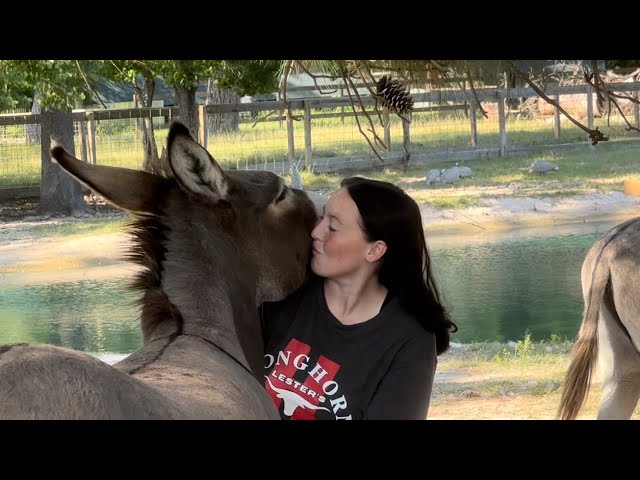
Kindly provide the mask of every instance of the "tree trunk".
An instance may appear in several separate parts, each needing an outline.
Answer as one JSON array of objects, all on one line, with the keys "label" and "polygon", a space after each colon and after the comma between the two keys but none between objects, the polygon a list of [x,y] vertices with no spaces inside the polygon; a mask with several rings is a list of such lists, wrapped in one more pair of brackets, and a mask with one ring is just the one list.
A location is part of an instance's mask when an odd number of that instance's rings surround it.
[{"label": "tree trunk", "polygon": [[51,161],[50,146],[52,137],[56,138],[68,152],[75,156],[73,121],[71,111],[43,110],[41,114],[41,169],[40,200],[38,204],[38,214],[49,216],[55,215],[76,216],[86,213],[86,204],[83,196],[81,184],[57,165]]},{"label": "tree trunk", "polygon": [[[508,69],[505,73],[505,89],[515,89],[517,85],[516,84],[516,77],[515,73]],[[509,110],[514,110],[518,109],[519,104],[521,100],[518,98],[511,97],[507,99],[507,103]]]},{"label": "tree trunk", "polygon": [[[147,172],[167,177],[171,176],[170,169],[166,160],[166,155],[163,149],[163,156],[159,158],[155,136],[153,122],[151,117],[143,117],[139,125],[142,133],[143,153],[144,156],[142,169]],[[153,97],[155,89],[155,80],[143,77],[143,86],[135,85],[135,94],[143,107],[152,107]]]},{"label": "tree trunk", "polygon": [[179,108],[179,118],[189,129],[194,138],[198,138],[198,123],[195,99],[196,87],[194,86],[189,88],[179,87],[175,87],[176,100]]},{"label": "tree trunk", "polygon": [[[220,113],[212,114],[207,116],[207,128],[210,133],[220,133],[235,132],[239,130],[239,112],[230,112],[228,113]],[[218,89],[214,80],[208,79],[207,90],[206,104],[223,104],[240,103],[240,98],[238,94],[231,90],[224,90]]]}]

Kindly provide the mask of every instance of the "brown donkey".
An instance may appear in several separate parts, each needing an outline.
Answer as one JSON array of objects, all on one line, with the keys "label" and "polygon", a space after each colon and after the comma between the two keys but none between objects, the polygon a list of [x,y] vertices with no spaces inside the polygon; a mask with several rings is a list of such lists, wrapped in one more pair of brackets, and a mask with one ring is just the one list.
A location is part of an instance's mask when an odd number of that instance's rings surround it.
[{"label": "brown donkey", "polygon": [[87,164],[71,156],[62,146],[54,145],[50,154],[64,170],[116,206],[133,213],[131,259],[143,267],[132,286],[141,291],[143,346],[113,367],[83,352],[53,346],[20,344],[0,346],[0,418],[23,419],[277,419],[279,415],[263,387],[263,347],[257,308],[261,302],[281,299],[303,283],[307,271],[312,229],[317,219],[313,203],[304,192],[286,187],[281,178],[271,172],[224,171],[181,123],[172,124],[168,137],[168,159],[174,178],[164,178],[140,171]]},{"label": "brown donkey", "polygon": [[572,359],[566,375],[557,416],[561,419],[575,419],[586,398],[592,379],[596,358],[602,382],[602,394],[597,419],[630,419],[640,397],[640,218],[635,218],[618,225],[610,230],[591,247],[582,265],[581,278],[585,308],[581,327],[572,354]]}]

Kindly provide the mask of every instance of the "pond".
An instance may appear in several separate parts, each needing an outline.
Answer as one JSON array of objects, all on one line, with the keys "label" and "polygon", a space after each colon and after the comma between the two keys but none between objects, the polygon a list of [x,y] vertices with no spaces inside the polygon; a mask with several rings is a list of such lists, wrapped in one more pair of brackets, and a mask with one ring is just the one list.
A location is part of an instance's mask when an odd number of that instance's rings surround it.
[{"label": "pond", "polygon": [[473,239],[436,236],[429,240],[435,276],[451,316],[460,329],[452,337],[453,341],[463,343],[482,341],[518,341],[530,333],[532,340],[549,340],[553,335],[563,339],[574,340],[582,321],[583,303],[580,279],[580,271],[585,255],[594,242],[618,222],[594,224],[566,226],[552,229],[520,230]]},{"label": "pond", "polygon": [[[140,310],[134,304],[137,297],[125,288],[128,278],[102,278],[98,280],[85,279],[59,282],[38,282],[34,284],[28,284],[30,275],[21,275],[23,282],[0,282],[0,344],[19,342],[34,342],[65,346],[73,349],[98,353],[102,352],[127,353],[137,349],[143,340],[137,318]],[[9,275],[3,275],[3,280],[7,280]]]},{"label": "pond", "polygon": [[[460,328],[451,340],[462,343],[489,341],[518,341],[529,333],[534,340],[549,339],[552,335],[573,340],[579,328],[583,307],[580,282],[580,267],[590,245],[616,223],[599,223],[532,230],[520,230],[488,235],[435,235],[428,238],[436,279],[452,318]],[[134,304],[138,296],[125,289],[132,272],[105,275],[101,269],[111,268],[106,258],[102,266],[92,266],[80,276],[68,278],[54,272],[49,275],[22,273],[8,273],[0,275],[0,344],[16,342],[38,342],[64,346],[92,353],[126,354],[137,348],[142,340],[138,322],[139,308]]]}]

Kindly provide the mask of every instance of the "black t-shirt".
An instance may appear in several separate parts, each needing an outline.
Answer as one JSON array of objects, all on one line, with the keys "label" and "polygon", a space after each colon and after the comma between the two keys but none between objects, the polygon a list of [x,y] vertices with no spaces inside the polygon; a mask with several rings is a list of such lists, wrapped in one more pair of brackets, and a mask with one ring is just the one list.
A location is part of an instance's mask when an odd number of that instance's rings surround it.
[{"label": "black t-shirt", "polygon": [[368,321],[353,325],[343,325],[329,310],[325,300],[323,279],[317,277],[283,301],[263,304],[261,311],[265,345],[265,387],[279,409],[282,419],[426,419],[437,362],[435,337],[403,310],[395,297],[390,295],[379,313]]}]

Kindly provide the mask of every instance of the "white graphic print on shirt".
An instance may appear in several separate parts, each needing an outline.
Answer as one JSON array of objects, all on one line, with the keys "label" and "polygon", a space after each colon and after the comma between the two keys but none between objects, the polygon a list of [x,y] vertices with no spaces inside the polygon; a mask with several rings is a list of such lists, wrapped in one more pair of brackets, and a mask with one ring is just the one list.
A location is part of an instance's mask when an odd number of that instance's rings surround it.
[{"label": "white graphic print on shirt", "polygon": [[[321,411],[331,412],[337,420],[351,420],[351,414],[347,414],[348,403],[344,395],[340,395],[340,385],[334,380],[341,366],[321,354],[314,365],[310,367],[308,363],[310,359],[310,346],[294,338],[276,356],[269,354],[265,355],[266,370],[272,369],[266,378],[265,387],[278,409],[283,405],[283,414],[291,419],[318,419],[317,414]],[[306,378],[298,380],[300,371],[307,372]]]}]

